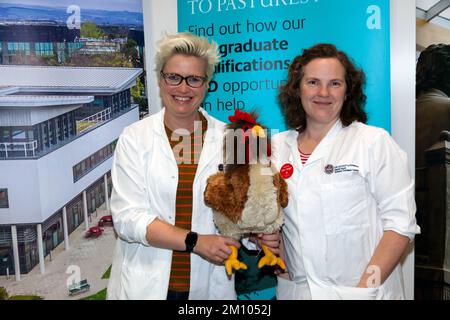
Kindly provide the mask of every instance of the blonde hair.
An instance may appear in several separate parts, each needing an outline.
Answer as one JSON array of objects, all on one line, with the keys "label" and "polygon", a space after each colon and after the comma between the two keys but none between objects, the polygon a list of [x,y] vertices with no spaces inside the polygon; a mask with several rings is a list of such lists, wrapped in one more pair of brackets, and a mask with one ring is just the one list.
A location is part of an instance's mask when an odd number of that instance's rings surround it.
[{"label": "blonde hair", "polygon": [[174,55],[178,54],[197,57],[206,61],[206,75],[209,81],[211,79],[216,65],[220,60],[220,55],[217,43],[213,41],[209,42],[207,38],[194,35],[188,32],[183,32],[167,35],[158,42],[158,47],[155,58],[156,62],[156,66],[155,70],[159,80],[161,76],[160,73],[169,59]]}]

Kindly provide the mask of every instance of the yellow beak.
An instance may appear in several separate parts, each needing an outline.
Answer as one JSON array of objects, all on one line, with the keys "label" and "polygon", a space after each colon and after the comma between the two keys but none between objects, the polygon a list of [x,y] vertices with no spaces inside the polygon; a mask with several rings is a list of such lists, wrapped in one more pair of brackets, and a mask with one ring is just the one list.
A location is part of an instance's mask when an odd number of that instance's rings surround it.
[{"label": "yellow beak", "polygon": [[259,125],[255,125],[252,129],[252,135],[255,137],[259,137],[264,138],[266,137],[264,129],[260,126]]}]

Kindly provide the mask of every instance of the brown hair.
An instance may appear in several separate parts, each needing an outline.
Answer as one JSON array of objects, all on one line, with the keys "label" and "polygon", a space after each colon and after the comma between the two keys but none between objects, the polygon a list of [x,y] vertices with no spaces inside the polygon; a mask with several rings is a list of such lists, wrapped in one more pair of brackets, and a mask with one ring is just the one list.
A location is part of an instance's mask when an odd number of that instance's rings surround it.
[{"label": "brown hair", "polygon": [[278,97],[287,127],[291,129],[297,129],[300,131],[304,131],[306,127],[306,114],[302,105],[300,95],[300,83],[304,74],[303,69],[308,63],[317,58],[334,58],[338,59],[345,69],[345,79],[347,88],[346,93],[346,97],[340,114],[340,118],[344,126],[347,126],[356,120],[366,124],[367,120],[367,115],[364,109],[366,97],[363,91],[363,87],[365,83],[365,75],[363,71],[356,68],[354,64],[344,52],[338,50],[333,44],[318,44],[303,50],[302,54],[298,56],[294,59],[289,67],[287,83],[280,87],[280,91]]}]

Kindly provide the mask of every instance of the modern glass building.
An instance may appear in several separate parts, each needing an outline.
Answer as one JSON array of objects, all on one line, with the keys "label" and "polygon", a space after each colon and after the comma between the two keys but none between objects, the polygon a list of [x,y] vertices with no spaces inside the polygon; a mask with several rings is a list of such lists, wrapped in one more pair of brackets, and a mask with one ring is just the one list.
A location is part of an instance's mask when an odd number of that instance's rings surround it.
[{"label": "modern glass building", "polygon": [[0,22],[0,64],[13,65],[32,64],[33,57],[55,57],[59,63],[64,63],[68,57],[70,57],[76,53],[81,54],[99,54],[119,52],[128,39],[134,40],[140,57],[144,57],[144,40],[143,31],[133,28],[114,26],[99,26],[108,36],[115,37],[114,39],[93,39],[81,38],[80,29],[70,29],[65,25],[61,25],[51,21],[29,21],[25,22]]},{"label": "modern glass building", "polygon": [[110,173],[112,157],[116,142],[124,127],[139,120],[138,105],[133,103],[129,90],[136,82],[136,78],[142,73],[142,69],[122,68],[38,67],[27,66],[0,66],[0,274],[15,274],[20,278],[20,273],[26,273],[39,263],[43,273],[45,269],[44,257],[63,241],[69,246],[69,234],[83,222],[88,229],[91,214],[107,200],[111,190]]},{"label": "modern glass building", "polygon": [[42,22],[34,22],[30,21],[25,23],[0,23],[0,64],[28,64],[33,56],[56,56],[59,62],[64,61],[65,57],[69,56],[74,52],[82,47],[83,43],[75,42],[75,39],[80,38],[80,29],[70,29],[64,25],[59,25],[55,22],[48,21]]}]

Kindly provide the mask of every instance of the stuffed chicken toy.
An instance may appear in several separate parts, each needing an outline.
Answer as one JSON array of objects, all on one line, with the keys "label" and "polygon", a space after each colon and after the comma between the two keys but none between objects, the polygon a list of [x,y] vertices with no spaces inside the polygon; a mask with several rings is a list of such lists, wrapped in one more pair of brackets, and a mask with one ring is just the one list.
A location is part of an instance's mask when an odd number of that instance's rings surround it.
[{"label": "stuffed chicken toy", "polygon": [[[283,223],[283,209],[288,203],[288,195],[286,183],[270,162],[270,140],[265,129],[256,120],[257,116],[254,112],[248,113],[236,110],[234,115],[229,117],[231,123],[227,125],[224,141],[224,170],[209,177],[204,194],[205,203],[213,209],[214,221],[220,233],[238,240],[253,233],[272,233],[280,229]],[[259,268],[268,265],[273,266],[277,265],[284,270],[285,266],[283,261],[269,250],[267,246],[262,245],[264,255],[257,264]],[[247,265],[237,260],[238,252],[236,247],[230,246],[232,252],[225,262],[226,272],[230,276],[233,270],[247,269]]]}]

